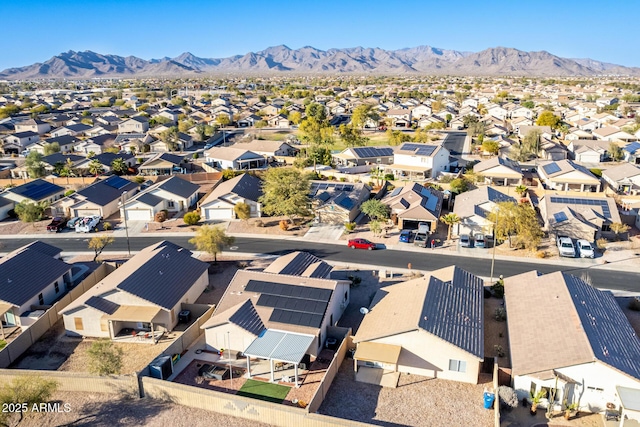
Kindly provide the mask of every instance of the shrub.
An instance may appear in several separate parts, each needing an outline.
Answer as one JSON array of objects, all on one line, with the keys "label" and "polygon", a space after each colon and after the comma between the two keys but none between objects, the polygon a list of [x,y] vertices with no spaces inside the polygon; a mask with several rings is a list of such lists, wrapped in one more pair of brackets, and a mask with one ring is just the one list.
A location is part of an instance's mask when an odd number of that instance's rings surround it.
[{"label": "shrub", "polygon": [[491,288],[496,298],[503,298],[504,296],[504,284],[503,279],[500,279],[492,285]]},{"label": "shrub", "polygon": [[393,181],[395,178],[396,177],[392,174],[385,174],[384,176],[384,180],[391,181]]},{"label": "shrub", "polygon": [[44,212],[44,205],[23,201],[15,205],[15,213],[22,222],[32,222],[39,221],[42,219]]},{"label": "shrub", "polygon": [[506,386],[499,386],[496,391],[497,396],[501,406],[504,406],[512,408],[517,408],[519,403],[518,397],[514,389],[510,387]]},{"label": "shrub", "polygon": [[599,250],[604,251],[608,242],[609,241],[605,238],[600,238],[596,240],[596,245]]},{"label": "shrub", "polygon": [[640,297],[633,297],[629,303],[629,304],[628,308],[634,311],[640,311]]},{"label": "shrub", "polygon": [[102,375],[107,375],[120,374],[122,367],[122,363],[123,349],[116,347],[109,339],[101,339],[93,343],[88,351],[89,359],[89,369],[91,373]]},{"label": "shrub", "polygon": [[65,191],[64,196],[67,197],[75,193],[76,191],[72,189]]},{"label": "shrub", "polygon": [[345,224],[345,229],[349,232],[350,232],[354,231],[356,227],[356,223],[354,222],[348,222],[346,223]]},{"label": "shrub", "polygon": [[254,224],[255,224],[256,227],[264,227],[265,225],[263,221],[259,219],[257,220],[256,220]]},{"label": "shrub", "polygon": [[191,211],[193,212],[188,212],[184,214],[183,220],[185,224],[190,225],[195,225],[199,222],[201,218],[199,213],[196,211]]},{"label": "shrub", "polygon": [[199,158],[199,154],[198,153],[194,153],[192,156],[193,159],[195,160]]},{"label": "shrub", "polygon": [[145,182],[145,178],[142,176],[136,176],[133,181],[140,185],[141,184]]},{"label": "shrub", "polygon": [[547,257],[547,252],[545,251],[539,250],[541,251],[537,251],[535,254],[536,257],[542,259]]},{"label": "shrub", "polygon": [[103,230],[107,231],[112,229],[112,224],[109,222],[103,222]]},{"label": "shrub", "polygon": [[283,231],[287,231],[289,227],[289,224],[287,220],[280,220],[279,223],[279,228]]},{"label": "shrub", "polygon": [[235,170],[230,169],[226,169],[222,171],[222,176],[224,181],[229,180],[233,178],[237,175]]},{"label": "shrub", "polygon": [[339,180],[341,182],[346,182],[346,177],[340,177]]},{"label": "shrub", "polygon": [[495,311],[494,316],[497,321],[501,322],[506,320],[506,309],[503,307],[499,307],[495,309]]},{"label": "shrub", "polygon": [[155,221],[161,223],[167,220],[167,215],[165,211],[159,211],[161,212],[157,212],[154,218]]},{"label": "shrub", "polygon": [[331,181],[337,180],[336,179],[336,177],[332,175],[330,175],[329,177],[328,175],[328,180]]}]

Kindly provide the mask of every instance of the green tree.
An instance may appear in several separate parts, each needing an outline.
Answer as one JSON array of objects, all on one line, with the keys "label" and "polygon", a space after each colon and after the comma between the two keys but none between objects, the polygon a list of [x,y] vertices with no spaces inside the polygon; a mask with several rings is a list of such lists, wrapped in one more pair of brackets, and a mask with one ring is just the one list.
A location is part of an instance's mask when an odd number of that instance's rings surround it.
[{"label": "green tree", "polygon": [[351,147],[362,146],[366,145],[369,139],[362,136],[362,131],[358,128],[352,125],[347,125],[343,124],[339,126],[338,132],[341,138],[347,147]]},{"label": "green tree", "polygon": [[616,162],[621,161],[624,157],[624,153],[622,149],[619,145],[612,141],[609,145],[609,155],[612,160]]},{"label": "green tree", "polygon": [[412,136],[399,130],[388,129],[385,133],[385,135],[388,139],[391,145],[399,145],[404,142],[410,141]]},{"label": "green tree", "polygon": [[238,202],[234,207],[234,211],[237,217],[242,220],[246,221],[247,220],[251,217],[251,208],[249,204],[242,202]]},{"label": "green tree", "polygon": [[381,233],[382,229],[382,225],[380,221],[374,220],[372,221],[370,221],[369,226],[370,231],[372,232],[374,236],[378,236]]},{"label": "green tree", "polygon": [[9,426],[11,422],[18,418],[14,425],[18,425],[28,415],[36,412],[31,410],[35,404],[38,408],[41,403],[47,403],[59,385],[56,381],[46,379],[40,376],[32,375],[20,375],[15,377],[10,381],[4,381],[0,389],[0,404],[4,409],[8,406],[17,404],[24,405],[29,409],[25,411],[8,411],[4,410],[0,412],[0,424]]},{"label": "green tree", "polygon": [[389,218],[390,210],[389,206],[377,199],[369,199],[361,204],[360,210],[372,220],[384,220]]},{"label": "green tree", "polygon": [[231,123],[230,117],[226,114],[219,114],[216,118],[216,123],[223,127],[229,126]]},{"label": "green tree", "polygon": [[295,125],[297,125],[301,123],[302,117],[301,113],[297,111],[293,111],[288,114],[288,120]]},{"label": "green tree", "polygon": [[426,143],[430,141],[429,133],[421,128],[417,128],[415,132],[412,140],[413,142]]},{"label": "green tree", "polygon": [[88,167],[89,173],[95,176],[97,176],[103,173],[104,172],[104,168],[100,161],[96,159],[90,161]]},{"label": "green tree", "polygon": [[46,208],[46,204],[24,201],[16,204],[14,210],[20,221],[25,222],[34,222],[42,220],[43,215]]},{"label": "green tree", "polygon": [[91,238],[88,244],[89,249],[94,250],[94,257],[93,262],[95,262],[99,256],[107,246],[113,244],[115,241],[114,237],[109,235],[103,235],[101,236],[95,236]]},{"label": "green tree", "polygon": [[495,210],[488,214],[487,219],[494,224],[494,230],[495,238],[500,241],[508,240],[510,247],[519,247],[533,250],[537,249],[541,241],[543,234],[542,228],[539,224],[535,210],[527,203],[516,203],[507,201],[497,203]]},{"label": "green tree", "polygon": [[291,168],[269,168],[265,175],[262,189],[263,193],[259,200],[263,208],[263,212],[269,215],[284,215],[289,217],[291,224],[296,216],[308,216],[309,212],[310,198],[309,200],[310,183],[308,177],[299,170]]},{"label": "green tree", "polygon": [[116,375],[120,374],[123,366],[122,358],[124,354],[123,350],[119,347],[116,347],[114,343],[108,339],[100,339],[92,343],[87,352],[89,357],[89,372],[95,374],[103,376],[110,375]]},{"label": "green tree", "polygon": [[373,109],[373,105],[369,104],[363,104],[354,108],[351,118],[351,123],[356,127],[363,129],[370,120],[376,123],[379,121],[380,117],[376,110]]},{"label": "green tree", "polygon": [[128,170],[128,166],[125,161],[121,158],[115,158],[111,163],[111,169],[115,175],[121,175],[125,174]]},{"label": "green tree", "polygon": [[28,174],[30,178],[39,178],[45,176],[47,172],[46,171],[45,165],[42,160],[43,156],[39,152],[35,151],[30,151],[27,155],[25,161],[25,166]]},{"label": "green tree", "polygon": [[469,187],[469,182],[467,179],[463,178],[455,178],[457,179],[453,179],[450,183],[450,189],[452,193],[459,194],[468,191]]},{"label": "green tree", "polygon": [[549,126],[553,129],[556,129],[560,124],[560,118],[551,111],[546,110],[542,112],[536,121],[536,124],[540,126]]},{"label": "green tree", "polygon": [[71,159],[67,157],[65,164],[63,165],[58,173],[60,177],[74,177],[77,175],[76,174],[73,168],[73,163]]},{"label": "green tree", "polygon": [[179,121],[178,126],[179,131],[182,132],[186,132],[190,129],[195,125],[195,122],[193,120],[189,119],[187,120]]},{"label": "green tree", "polygon": [[206,225],[197,230],[193,238],[189,240],[189,243],[193,244],[198,251],[205,252],[214,256],[214,262],[217,262],[217,254],[221,253],[225,247],[232,245],[236,239],[231,236],[227,236],[223,228],[218,226]]},{"label": "green tree", "polygon": [[328,145],[332,144],[334,140],[333,135],[333,128],[329,125],[326,114],[325,108],[323,105],[315,103],[311,103],[305,108],[306,116],[299,126],[301,140],[308,142],[313,145]]},{"label": "green tree", "polygon": [[44,154],[46,156],[48,156],[52,154],[60,152],[60,146],[58,142],[54,142],[46,144],[45,144],[43,148]]},{"label": "green tree", "polygon": [[521,103],[522,106],[526,108],[531,109],[535,108],[535,103],[533,101],[529,100]]},{"label": "green tree", "polygon": [[524,185],[519,185],[515,188],[515,192],[521,197],[524,197],[528,190],[528,187]]},{"label": "green tree", "polygon": [[450,213],[440,217],[440,221],[441,221],[446,225],[448,226],[447,240],[451,240],[451,233],[453,225],[454,225],[460,222],[460,219],[457,214],[453,213]]},{"label": "green tree", "polygon": [[184,223],[191,226],[196,225],[201,219],[201,218],[200,214],[196,211],[191,211],[193,212],[188,212],[184,214],[183,219]]},{"label": "green tree", "polygon": [[498,154],[500,148],[500,144],[496,141],[492,140],[484,140],[482,144],[482,151],[488,153],[495,155]]},{"label": "green tree", "polygon": [[520,147],[520,155],[528,157],[522,160],[528,160],[532,156],[537,157],[540,150],[540,146],[541,132],[538,130],[532,130],[525,135],[521,142]]},{"label": "green tree", "polygon": [[167,145],[167,150],[172,151],[177,151],[178,147],[178,127],[174,126],[160,133],[160,139]]}]

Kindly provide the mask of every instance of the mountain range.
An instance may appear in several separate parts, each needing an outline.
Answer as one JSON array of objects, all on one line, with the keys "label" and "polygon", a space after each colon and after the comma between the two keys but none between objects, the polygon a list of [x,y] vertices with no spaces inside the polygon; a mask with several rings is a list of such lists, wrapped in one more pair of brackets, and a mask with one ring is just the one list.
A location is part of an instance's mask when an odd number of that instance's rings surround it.
[{"label": "mountain range", "polygon": [[241,74],[290,73],[341,73],[390,75],[395,74],[473,75],[484,76],[510,75],[525,76],[555,76],[640,75],[640,69],[602,62],[591,59],[572,59],[559,57],[545,51],[529,52],[503,47],[490,48],[477,53],[442,49],[429,46],[421,46],[396,50],[357,47],[353,48],[321,50],[308,46],[293,50],[283,44],[260,51],[223,58],[201,58],[186,52],[177,57],[146,60],[133,56],[125,57],[88,51],[79,52],[69,51],[55,56],[45,62],[17,68],[10,68],[0,72],[0,79],[17,80],[42,79],[76,79],[114,77],[192,76],[232,72]]}]

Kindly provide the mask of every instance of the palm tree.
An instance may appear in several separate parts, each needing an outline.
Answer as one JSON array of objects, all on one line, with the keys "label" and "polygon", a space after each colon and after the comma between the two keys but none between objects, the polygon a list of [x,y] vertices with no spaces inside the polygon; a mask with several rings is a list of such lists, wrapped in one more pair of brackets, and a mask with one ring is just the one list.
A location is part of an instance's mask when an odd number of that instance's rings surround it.
[{"label": "palm tree", "polygon": [[104,172],[104,168],[100,161],[96,159],[92,160],[91,160],[88,166],[88,167],[90,174],[97,176]]},{"label": "palm tree", "polygon": [[515,192],[521,197],[525,197],[523,196],[527,193],[528,187],[524,185],[519,185],[515,188]]},{"label": "palm tree", "polygon": [[128,170],[128,166],[124,161],[122,158],[117,158],[112,161],[111,166],[112,171],[117,175],[121,175],[125,174]]},{"label": "palm tree", "polygon": [[457,214],[453,213],[448,214],[440,217],[440,219],[444,224],[448,225],[448,229],[447,240],[451,240],[451,234],[452,226],[460,222],[460,219]]}]

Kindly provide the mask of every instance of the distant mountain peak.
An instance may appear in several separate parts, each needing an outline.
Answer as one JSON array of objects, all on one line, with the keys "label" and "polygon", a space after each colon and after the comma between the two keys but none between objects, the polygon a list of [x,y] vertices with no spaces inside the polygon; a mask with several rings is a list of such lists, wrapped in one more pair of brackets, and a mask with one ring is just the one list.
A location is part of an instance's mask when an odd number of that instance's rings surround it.
[{"label": "distant mountain peak", "polygon": [[464,52],[423,45],[393,50],[358,46],[350,48],[321,50],[308,45],[294,50],[282,43],[263,50],[225,58],[201,58],[187,51],[174,58],[166,57],[159,59],[146,60],[133,56],[106,55],[87,50],[80,52],[69,50],[53,57],[45,62],[23,67],[8,69],[0,72],[0,79],[83,78],[92,78],[96,76],[121,76],[132,77],[193,75],[203,73],[233,72],[238,73],[282,72],[313,73],[422,74],[481,75],[576,76],[592,76],[603,74],[640,75],[640,69],[620,66],[589,59],[572,59],[559,57],[546,51],[528,52],[504,46],[492,47],[479,52]]}]

